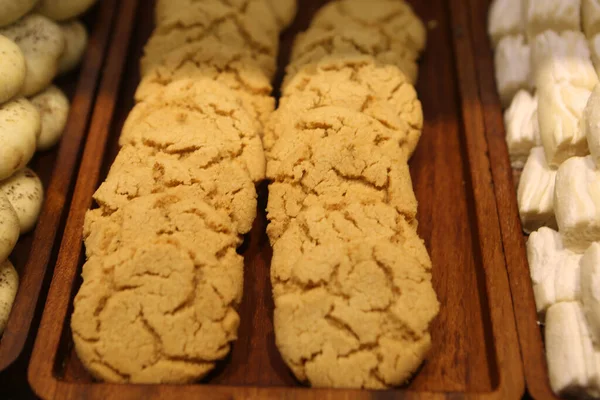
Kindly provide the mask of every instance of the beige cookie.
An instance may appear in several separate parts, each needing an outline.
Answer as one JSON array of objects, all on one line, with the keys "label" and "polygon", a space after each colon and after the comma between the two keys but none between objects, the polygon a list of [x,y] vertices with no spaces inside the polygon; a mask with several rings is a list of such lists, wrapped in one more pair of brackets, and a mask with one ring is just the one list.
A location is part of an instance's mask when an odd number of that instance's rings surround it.
[{"label": "beige cookie", "polygon": [[87,11],[97,0],[39,0],[39,1],[35,11],[47,17],[57,21],[63,21],[71,19],[80,15]]},{"label": "beige cookie", "polygon": [[37,221],[41,211],[44,199],[44,189],[41,180],[34,171],[28,168],[24,168],[9,178],[0,182],[0,191],[7,197],[18,216],[20,229],[20,234],[24,234],[32,230]]},{"label": "beige cookie", "polygon": [[19,277],[17,272],[13,265],[8,259],[3,262],[0,262],[0,336],[4,331],[9,319],[10,315],[19,286]]},{"label": "beige cookie", "polygon": [[438,312],[439,304],[431,283],[431,263],[425,247],[412,228],[400,219],[400,224],[395,226],[383,218],[361,213],[359,209],[352,209],[345,212],[331,212],[317,207],[306,210],[274,246],[271,270],[275,306],[274,325],[277,346],[283,358],[299,380],[306,381],[316,387],[357,388],[380,389],[405,383],[418,368],[426,356],[431,344],[429,325]]},{"label": "beige cookie", "polygon": [[281,87],[285,88],[299,69],[308,64],[317,63],[330,55],[338,58],[351,57],[358,55],[370,55],[379,63],[386,65],[395,65],[408,77],[411,83],[416,83],[418,74],[418,69],[415,52],[403,46],[398,46],[386,39],[384,35],[374,30],[365,28],[356,23],[348,22],[347,24],[334,29],[329,29],[314,27],[297,36],[292,50],[291,61],[286,70],[286,79]]},{"label": "beige cookie", "polygon": [[10,201],[4,193],[0,191],[0,259],[5,260],[8,258],[15,246],[19,238],[20,232],[19,218]]},{"label": "beige cookie", "polygon": [[265,169],[265,159],[257,124],[243,108],[243,104],[234,92],[217,82],[210,80],[180,80],[168,85],[162,90],[135,106],[126,120],[121,135],[120,144],[142,145],[159,149],[165,153],[176,154],[199,152],[203,154],[202,165],[209,165],[225,159],[235,159],[241,164],[256,183],[264,179]]},{"label": "beige cookie", "polygon": [[345,204],[349,201],[370,202],[384,200],[395,208],[411,222],[415,223],[417,204],[405,154],[399,146],[399,141],[394,131],[387,128],[377,121],[361,113],[337,107],[324,107],[302,113],[295,128],[283,134],[269,153],[266,176],[273,182],[270,187],[279,187],[272,190],[267,208],[270,222],[267,231],[273,244],[286,229],[292,217],[307,204]]},{"label": "beige cookie", "polygon": [[247,49],[239,47],[225,47],[219,42],[209,39],[183,46],[179,49],[172,51],[163,59],[161,63],[151,68],[143,78],[136,92],[136,100],[140,101],[155,93],[165,86],[175,81],[183,79],[210,79],[221,83],[234,91],[242,101],[246,109],[254,119],[259,120],[264,124],[275,108],[275,99],[271,97],[272,87],[269,80],[259,66],[252,58]]},{"label": "beige cookie", "polygon": [[70,107],[69,100],[62,90],[52,85],[43,91],[30,99],[31,103],[38,109],[41,119],[41,132],[37,141],[37,151],[44,151],[49,149],[58,143],[65,129],[68,119]]},{"label": "beige cookie", "polygon": [[13,25],[0,29],[0,33],[16,43],[20,48],[25,58],[27,73],[21,94],[28,97],[37,94],[50,85],[57,73],[59,60],[65,48],[65,39],[60,26],[49,19],[38,14],[29,14]]},{"label": "beige cookie", "polygon": [[319,10],[311,22],[311,27],[316,27],[328,29],[336,29],[354,22],[366,29],[373,29],[378,31],[397,47],[406,47],[418,55],[422,52],[426,44],[426,29],[423,23],[414,12],[409,4],[402,0],[338,0],[327,4]]},{"label": "beige cookie", "polygon": [[203,193],[199,200],[203,200],[219,210],[226,212],[237,227],[237,231],[241,234],[249,233],[256,215],[256,192],[254,183],[244,168],[233,159],[224,159],[218,162],[206,164],[203,151],[169,154],[151,147],[135,147],[127,145],[120,150],[106,178],[93,197],[104,210],[115,211],[128,204],[130,200],[154,193],[159,193],[177,186],[195,186]]},{"label": "beige cookie", "polygon": [[297,4],[297,0],[266,0],[277,20],[282,30],[290,25],[293,21],[296,16],[298,6]]},{"label": "beige cookie", "polygon": [[239,316],[235,310],[241,299],[243,283],[243,258],[235,252],[239,240],[228,218],[196,197],[197,191],[190,186],[132,200],[127,206],[109,217],[102,216],[97,210],[90,213],[87,227],[94,233],[86,238],[88,246],[92,244],[92,235],[98,235],[110,225],[116,225],[116,237],[105,237],[113,246],[97,248],[83,268],[83,284],[75,299],[71,325],[76,351],[84,366],[98,379],[114,382],[153,383],[180,383],[198,380],[214,367],[215,362],[228,354],[231,342],[236,339]]},{"label": "beige cookie", "polygon": [[65,49],[59,60],[58,74],[65,74],[73,70],[81,63],[87,47],[88,41],[88,35],[86,27],[77,19],[65,22],[59,24],[65,38]]},{"label": "beige cookie", "polygon": [[4,36],[0,35],[0,104],[4,103],[20,93],[24,85],[27,71],[24,55],[16,43]]},{"label": "beige cookie", "polygon": [[303,67],[288,83],[279,102],[279,106],[264,134],[263,142],[266,149],[270,149],[282,131],[290,130],[286,126],[293,126],[298,114],[305,110],[331,105],[362,112],[378,120],[391,129],[396,130],[398,134],[405,136],[403,146],[410,158],[420,139],[423,126],[423,116],[422,107],[414,87],[396,66],[378,66],[370,56],[359,56],[341,60],[331,57],[317,64]]},{"label": "beige cookie", "polygon": [[273,77],[276,67],[276,58],[278,46],[278,35],[268,33],[261,25],[259,20],[254,20],[240,13],[233,7],[228,6],[217,0],[207,0],[196,4],[192,7],[183,9],[157,27],[144,48],[144,56],[141,61],[141,75],[144,76],[152,66],[160,64],[162,60],[169,52],[186,44],[206,40],[210,38],[220,43],[225,47],[239,47],[248,49],[269,79]]},{"label": "beige cookie", "polygon": [[15,22],[26,14],[34,7],[38,0],[0,0],[0,28],[11,24]]}]

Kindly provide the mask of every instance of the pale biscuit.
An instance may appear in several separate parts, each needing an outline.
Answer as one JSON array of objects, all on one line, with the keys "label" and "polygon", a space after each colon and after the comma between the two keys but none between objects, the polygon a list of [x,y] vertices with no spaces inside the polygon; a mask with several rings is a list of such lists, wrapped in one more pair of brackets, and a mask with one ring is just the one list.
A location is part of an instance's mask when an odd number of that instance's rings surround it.
[{"label": "pale biscuit", "polygon": [[273,244],[286,229],[291,219],[306,205],[316,202],[320,204],[346,204],[350,201],[370,202],[383,200],[394,207],[416,226],[417,203],[412,187],[412,183],[405,155],[394,132],[375,120],[358,112],[336,107],[322,107],[302,114],[294,130],[285,133],[270,151],[267,166],[267,176],[272,182],[273,190],[267,207],[270,223],[266,229]]},{"label": "pale biscuit", "polygon": [[298,71],[304,65],[316,63],[329,56],[340,58],[359,55],[371,55],[378,63],[395,65],[407,76],[412,83],[417,82],[418,68],[414,51],[391,42],[382,34],[372,29],[366,29],[356,23],[348,22],[347,24],[333,29],[314,27],[297,36],[292,50],[291,61],[286,70],[286,79],[281,87],[286,88],[289,81]]},{"label": "pale biscuit", "polygon": [[274,325],[277,345],[285,361],[299,380],[306,381],[317,387],[360,388],[380,389],[404,383],[417,369],[424,359],[431,344],[429,325],[438,312],[439,304],[431,283],[431,263],[425,247],[412,228],[401,217],[397,226],[387,219],[361,214],[359,209],[352,209],[347,212],[329,212],[315,207],[306,211],[274,246],[271,273],[275,302]]},{"label": "pale biscuit", "polygon": [[20,234],[24,234],[32,230],[37,221],[41,211],[44,199],[44,190],[43,185],[40,179],[34,171],[28,168],[24,168],[13,175],[9,178],[0,182],[0,190],[9,200],[18,216],[20,229]]},{"label": "pale biscuit", "polygon": [[71,325],[76,351],[83,364],[95,377],[113,382],[158,383],[173,383],[190,382],[201,378],[214,367],[215,361],[227,355],[231,341],[236,340],[239,317],[235,309],[241,300],[243,273],[243,258],[235,252],[240,241],[227,217],[194,196],[199,192],[190,187],[172,189],[166,193],[134,199],[123,209],[108,217],[93,211],[87,222],[96,236],[111,224],[116,226],[117,236],[103,237],[105,246],[95,247],[91,236],[87,236],[88,252],[92,254],[83,271],[84,283],[75,299]]},{"label": "pale biscuit", "polygon": [[50,18],[57,21],[64,21],[79,16],[88,10],[97,0],[39,0],[36,9],[37,12]]},{"label": "pale biscuit", "polygon": [[52,85],[43,91],[30,99],[31,103],[38,109],[41,119],[41,132],[37,141],[37,151],[44,151],[49,149],[58,143],[66,127],[67,122],[70,109],[70,104],[68,98],[62,90]]},{"label": "pale biscuit", "polygon": [[341,60],[331,57],[317,64],[305,66],[289,81],[279,101],[279,106],[265,132],[263,139],[264,149],[270,149],[282,132],[290,129],[294,125],[298,115],[307,110],[330,105],[342,107],[352,110],[359,111],[376,119],[391,129],[406,137],[403,147],[410,158],[413,153],[420,138],[423,126],[423,111],[415,89],[402,72],[394,66],[378,66],[371,56],[359,56]]},{"label": "pale biscuit", "polygon": [[226,212],[237,227],[237,231],[241,234],[249,233],[256,215],[256,207],[257,197],[254,183],[243,167],[239,165],[235,159],[226,159],[206,164],[203,151],[169,154],[151,147],[135,147],[126,145],[119,152],[106,179],[94,194],[94,199],[105,210],[115,211],[127,205],[132,199],[166,191],[176,186],[195,186],[203,194],[199,198],[219,210]]},{"label": "pale biscuit", "polygon": [[65,74],[75,69],[80,63],[84,55],[88,42],[88,34],[84,25],[78,20],[73,20],[59,24],[65,38],[65,49],[59,60],[58,74]]},{"label": "pale biscuit", "polygon": [[0,27],[3,27],[12,24],[25,15],[34,7],[38,0],[0,0],[0,10],[3,10],[0,14]]},{"label": "pale biscuit", "polygon": [[331,2],[320,9],[311,21],[311,27],[316,27],[328,29],[334,29],[352,23],[356,23],[366,29],[374,29],[378,31],[397,47],[405,47],[413,51],[416,57],[425,49],[427,32],[424,24],[414,12],[410,5],[404,1],[394,0],[340,0]]},{"label": "pale biscuit", "polygon": [[216,0],[208,0],[197,4],[190,8],[181,9],[177,14],[157,26],[144,49],[144,56],[141,61],[141,75],[144,76],[152,66],[159,64],[170,51],[183,45],[211,38],[225,46],[247,48],[269,78],[273,77],[276,67],[276,58],[278,46],[278,35],[266,32],[259,22],[239,13],[236,9]]},{"label": "pale biscuit", "polygon": [[166,153],[177,154],[200,152],[203,156],[202,165],[209,165],[228,158],[237,160],[247,171],[254,182],[258,182],[265,178],[265,158],[256,122],[248,115],[236,94],[220,83],[209,80],[180,80],[168,85],[163,89],[134,107],[124,124],[119,143],[151,147]]},{"label": "pale biscuit", "polygon": [[15,96],[19,94],[22,89],[25,82],[27,70],[24,55],[16,43],[4,36],[0,35],[0,104],[5,103]]},{"label": "pale biscuit", "polygon": [[209,39],[186,45],[169,53],[160,63],[150,68],[142,80],[136,91],[135,98],[140,101],[155,93],[165,86],[175,81],[183,79],[210,79],[221,83],[234,91],[239,97],[252,118],[264,123],[275,107],[275,100],[270,95],[272,91],[272,86],[260,67],[252,58],[248,50],[241,47],[224,46],[222,43]]}]

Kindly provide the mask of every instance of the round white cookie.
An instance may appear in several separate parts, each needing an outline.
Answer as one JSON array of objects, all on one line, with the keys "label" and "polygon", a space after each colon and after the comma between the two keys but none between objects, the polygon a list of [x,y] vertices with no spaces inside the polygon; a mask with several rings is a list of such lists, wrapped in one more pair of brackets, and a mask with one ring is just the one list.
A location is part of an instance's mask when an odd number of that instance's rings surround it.
[{"label": "round white cookie", "polygon": [[34,171],[28,168],[24,168],[16,173],[10,178],[0,182],[0,191],[7,197],[18,216],[21,235],[29,232],[35,225],[39,216],[42,207],[44,196],[43,186],[41,181]]},{"label": "round white cookie", "polygon": [[61,29],[65,38],[65,49],[59,60],[58,73],[63,74],[67,73],[75,69],[80,63],[87,47],[88,39],[88,34],[84,25],[78,20],[72,20],[60,24]]},{"label": "round white cookie", "polygon": [[60,26],[47,18],[36,14],[30,14],[13,25],[0,30],[0,34],[5,36],[14,41],[20,48],[25,58],[27,70],[25,81],[21,94],[31,96],[38,93],[50,85],[57,73],[59,60],[65,48],[65,39]]},{"label": "round white cookie", "polygon": [[38,0],[0,0],[0,27],[6,26],[12,24],[30,11],[34,7]]},{"label": "round white cookie", "polygon": [[21,97],[7,103],[0,105],[0,180],[7,179],[17,171],[25,167],[32,157],[35,152],[37,139],[41,131],[40,115],[36,107],[26,99]]},{"label": "round white cookie", "polygon": [[38,109],[41,119],[41,132],[37,141],[37,150],[42,151],[47,150],[54,146],[60,139],[64,131],[67,122],[70,106],[68,98],[58,87],[52,85],[44,91],[30,99],[31,103]]},{"label": "round white cookie", "polygon": [[8,260],[0,263],[0,335],[4,332],[10,315],[19,285],[19,279],[18,274],[11,262]]},{"label": "round white cookie", "polygon": [[56,21],[64,21],[79,16],[89,9],[97,0],[40,0],[36,9],[36,11],[43,15]]},{"label": "round white cookie", "polygon": [[4,194],[0,192],[0,260],[6,260],[14,248],[18,240],[20,232],[18,217],[8,198]]},{"label": "round white cookie", "polygon": [[0,35],[0,104],[5,103],[20,92],[24,84],[27,70],[24,55],[16,43],[4,36]]}]

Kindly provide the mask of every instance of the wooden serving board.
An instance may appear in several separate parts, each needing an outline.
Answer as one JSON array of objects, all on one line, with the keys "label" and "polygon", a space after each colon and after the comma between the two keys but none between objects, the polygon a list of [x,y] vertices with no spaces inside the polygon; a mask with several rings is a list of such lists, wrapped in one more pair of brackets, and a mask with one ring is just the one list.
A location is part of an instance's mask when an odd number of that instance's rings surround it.
[{"label": "wooden serving board", "polygon": [[71,108],[66,128],[59,146],[48,151],[37,154],[29,165],[39,176],[45,188],[45,201],[36,227],[33,232],[21,237],[10,258],[19,274],[20,284],[6,328],[0,340],[0,371],[4,370],[14,362],[24,349],[36,311],[39,298],[43,299],[45,295],[41,295],[48,265],[53,268],[67,214],[67,207],[73,187],[75,174],[81,155],[81,151],[87,132],[88,124],[110,34],[112,15],[114,11],[114,0],[103,0],[103,4],[97,6],[84,19],[89,33],[89,45],[81,66],[77,71],[60,78],[55,82],[67,95],[71,103]]},{"label": "wooden serving board", "polygon": [[[265,231],[266,184],[260,187],[259,216],[245,244],[245,282],[239,333],[230,355],[211,375],[201,382],[187,385],[119,385],[94,382],[81,365],[73,349],[69,325],[73,298],[81,282],[79,277],[84,259],[82,228],[85,212],[92,204],[92,194],[105,176],[116,154],[118,137],[125,118],[133,105],[133,93],[139,81],[138,60],[152,28],[153,5],[147,0],[120,2],[112,41],[91,124],[68,219],[27,377],[34,390],[43,399],[119,399],[204,398],[371,399],[405,398],[442,399],[520,399],[524,392],[524,379],[495,195],[488,141],[484,128],[484,110],[480,102],[468,0],[413,0],[416,11],[429,26],[429,44],[421,62],[418,90],[425,112],[425,126],[422,139],[410,165],[419,207],[419,232],[426,242],[433,261],[433,283],[441,303],[441,312],[432,327],[433,347],[429,358],[407,387],[388,391],[310,389],[299,384],[285,366],[275,345],[272,321],[273,306],[269,276],[271,250]],[[315,10],[325,1],[299,0],[299,14],[294,24],[281,38],[280,73],[286,64],[295,33],[305,30]]]}]

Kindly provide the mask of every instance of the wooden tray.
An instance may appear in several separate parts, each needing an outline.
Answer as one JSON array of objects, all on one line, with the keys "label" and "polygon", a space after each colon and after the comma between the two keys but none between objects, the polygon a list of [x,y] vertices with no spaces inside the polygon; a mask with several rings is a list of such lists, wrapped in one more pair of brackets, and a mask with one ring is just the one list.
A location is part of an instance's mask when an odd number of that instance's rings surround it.
[{"label": "wooden tray", "polygon": [[[82,367],[73,350],[69,324],[73,298],[80,285],[80,274],[84,256],[81,239],[84,214],[91,205],[91,197],[115,157],[121,127],[133,103],[133,93],[139,80],[137,67],[142,47],[151,32],[152,5],[145,2],[136,10],[133,1],[121,2],[116,28],[97,102],[61,247],[28,374],[30,383],[37,394],[45,399],[85,399],[237,398],[331,399],[335,398],[520,399],[524,392],[524,380],[492,179],[482,108],[478,95],[467,0],[413,1],[416,10],[430,26],[429,44],[422,61],[418,89],[425,111],[425,127],[422,140],[411,162],[411,169],[419,205],[419,233],[425,239],[434,264],[433,282],[442,304],[441,312],[432,327],[434,345],[428,360],[407,388],[382,392],[302,388],[286,368],[275,347],[272,320],[273,305],[269,280],[270,247],[265,232],[266,184],[260,188],[259,217],[247,241],[244,296],[239,334],[230,356],[203,382],[187,385],[118,385],[94,382]],[[282,39],[280,66],[285,66],[294,35],[308,26],[311,16],[323,0],[300,0],[300,16]]]},{"label": "wooden tray", "polygon": [[38,222],[34,232],[21,237],[10,258],[19,274],[20,286],[5,331],[0,340],[0,371],[4,370],[14,362],[22,351],[28,336],[38,303],[48,265],[54,265],[66,216],[66,209],[73,185],[74,172],[80,159],[82,146],[87,132],[88,124],[111,27],[114,0],[103,0],[103,4],[97,7],[86,16],[85,22],[90,32],[89,45],[79,70],[59,79],[56,83],[65,91],[71,102],[71,110],[63,137],[59,147],[36,155],[29,166],[41,177],[45,190],[45,202]]}]

